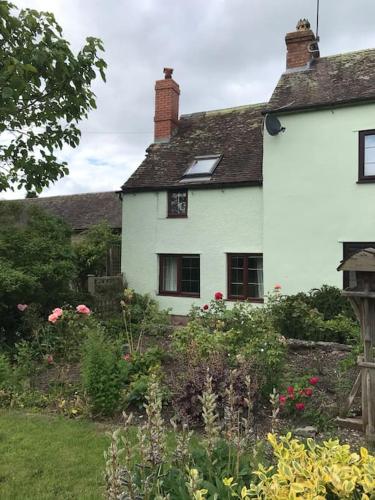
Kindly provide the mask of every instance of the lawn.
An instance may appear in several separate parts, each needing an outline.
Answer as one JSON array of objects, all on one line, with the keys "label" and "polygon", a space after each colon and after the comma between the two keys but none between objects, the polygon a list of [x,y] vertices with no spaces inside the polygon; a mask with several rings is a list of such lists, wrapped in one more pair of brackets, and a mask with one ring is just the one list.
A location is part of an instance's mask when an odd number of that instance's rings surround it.
[{"label": "lawn", "polygon": [[41,415],[28,414],[12,411],[0,411],[0,496],[1,500],[10,499],[39,499],[98,499],[103,498],[103,469],[104,463],[103,452],[106,448],[108,443],[103,427],[90,422],[67,420],[68,419]]}]

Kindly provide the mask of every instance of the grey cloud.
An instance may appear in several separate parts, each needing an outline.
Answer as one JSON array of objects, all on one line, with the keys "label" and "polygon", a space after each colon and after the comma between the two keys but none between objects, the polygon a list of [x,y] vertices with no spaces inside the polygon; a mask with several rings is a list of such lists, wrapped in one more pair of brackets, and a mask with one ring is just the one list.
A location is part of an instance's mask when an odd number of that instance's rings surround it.
[{"label": "grey cloud", "polygon": [[[299,18],[308,17],[314,30],[316,0],[53,0],[18,0],[18,5],[54,12],[73,48],[77,50],[83,43],[86,36],[97,36],[103,39],[106,50],[105,57],[109,65],[106,85],[99,81],[95,83],[98,108],[82,126],[83,136],[81,145],[75,150],[64,150],[63,155],[69,162],[71,169],[70,176],[58,182],[43,194],[118,189],[143,158],[145,149],[152,139],[153,126],[154,80],[162,77],[162,68],[169,65],[175,68],[174,74],[181,87],[181,112],[185,113],[264,101],[268,99],[285,65],[285,32],[293,31]],[[322,56],[375,46],[375,32],[372,27],[375,16],[375,2],[371,0],[321,0],[320,33],[320,45]],[[89,163],[94,157],[95,165]]]}]

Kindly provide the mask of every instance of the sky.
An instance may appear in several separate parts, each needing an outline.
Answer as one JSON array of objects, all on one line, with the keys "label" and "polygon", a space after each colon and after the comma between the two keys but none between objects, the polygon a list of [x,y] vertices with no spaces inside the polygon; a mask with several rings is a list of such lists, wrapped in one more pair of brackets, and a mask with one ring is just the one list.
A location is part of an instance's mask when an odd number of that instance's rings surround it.
[{"label": "sky", "polygon": [[[87,120],[81,122],[82,139],[77,149],[64,148],[59,157],[68,162],[71,173],[43,191],[42,196],[49,196],[88,192],[118,190],[144,158],[145,150],[153,139],[154,81],[163,77],[163,67],[174,67],[174,79],[180,84],[180,113],[189,113],[267,101],[285,67],[285,33],[294,30],[299,18],[308,18],[314,31],[316,27],[316,0],[12,0],[18,6],[53,12],[72,48],[76,52],[82,47],[87,36],[101,37],[105,47],[104,58],[108,64],[107,81],[95,80],[94,88],[97,98],[97,110],[91,112]],[[319,36],[321,56],[375,47],[375,0],[320,0]],[[0,198],[20,198],[25,194],[21,191],[0,194]]]}]

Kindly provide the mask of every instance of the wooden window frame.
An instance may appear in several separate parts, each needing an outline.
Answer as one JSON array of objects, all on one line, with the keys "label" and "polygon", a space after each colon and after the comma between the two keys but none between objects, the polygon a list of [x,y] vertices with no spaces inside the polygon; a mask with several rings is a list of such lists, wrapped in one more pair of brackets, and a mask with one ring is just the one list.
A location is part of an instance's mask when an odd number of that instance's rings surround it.
[{"label": "wooden window frame", "polygon": [[[227,253],[227,300],[238,301],[246,301],[256,303],[264,303],[264,297],[250,297],[247,295],[248,281],[248,259],[254,257],[263,257],[263,253]],[[246,259],[246,265],[244,264],[244,270],[243,283],[244,289],[246,293],[242,296],[234,296],[230,294],[231,286],[231,268],[232,270],[231,262],[231,258],[235,256],[238,257],[242,257]]]},{"label": "wooden window frame", "polygon": [[365,137],[369,135],[375,135],[375,128],[370,130],[360,131],[359,134],[359,162],[358,179],[358,183],[375,182],[375,175],[365,175]]},{"label": "wooden window frame", "polygon": [[[186,189],[175,189],[171,190],[168,190],[167,195],[167,218],[187,218],[188,216],[188,190]],[[171,195],[177,192],[182,192],[186,193],[186,209],[184,214],[173,214],[171,211]]]},{"label": "wooden window frame", "polygon": [[[200,254],[158,254],[159,260],[159,295],[164,296],[186,297],[199,298],[201,293],[193,293],[185,292],[181,291],[182,262],[182,258],[190,256],[199,257],[199,265],[200,263]],[[162,290],[163,280],[164,262],[166,257],[177,257],[177,292],[170,291],[166,291]],[[201,286],[201,278],[199,274],[199,289]],[[200,273],[200,267],[199,270]]]}]

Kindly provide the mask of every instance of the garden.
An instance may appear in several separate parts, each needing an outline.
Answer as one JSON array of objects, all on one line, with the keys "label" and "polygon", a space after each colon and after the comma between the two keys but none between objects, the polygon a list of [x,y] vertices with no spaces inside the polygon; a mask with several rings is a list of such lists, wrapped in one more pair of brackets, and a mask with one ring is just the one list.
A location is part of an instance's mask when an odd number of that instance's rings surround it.
[{"label": "garden", "polygon": [[[375,460],[361,433],[339,428],[336,422],[356,374],[356,356],[359,351],[359,326],[347,302],[336,288],[327,286],[292,296],[283,295],[281,285],[276,285],[262,308],[242,301],[229,305],[218,290],[210,302],[192,308],[186,326],[172,327],[169,311],[160,309],[156,301],[127,287],[118,298],[118,312],[106,317],[95,310],[95,303],[79,286],[83,273],[78,270],[94,262],[96,245],[80,243],[78,250],[71,245],[68,232],[56,239],[57,224],[42,213],[31,213],[28,233],[3,223],[0,261],[13,280],[3,280],[0,296],[2,340],[0,358],[0,451],[4,460],[0,470],[0,494],[2,498],[212,499],[231,498],[287,499],[292,498],[375,498]],[[9,249],[14,238],[30,247],[13,255]],[[353,405],[353,415],[361,409]]]},{"label": "garden", "polygon": [[[246,302],[229,303],[218,290],[209,303],[192,307],[186,326],[172,326],[169,310],[161,310],[154,299],[128,288],[114,291],[115,308],[109,315],[98,308],[95,298],[88,293],[85,278],[89,274],[101,275],[107,249],[117,238],[104,223],[94,227],[72,242],[72,233],[63,222],[39,210],[16,204],[0,203],[0,340],[0,452],[3,458],[0,468],[0,498],[214,499],[229,498],[375,498],[375,460],[361,432],[339,428],[336,419],[341,413],[357,372],[356,358],[360,350],[359,326],[350,306],[338,288],[328,286],[287,297],[278,283],[261,308]],[[354,401],[350,415],[360,415],[360,401]]]}]

